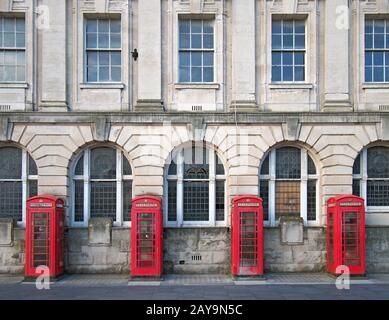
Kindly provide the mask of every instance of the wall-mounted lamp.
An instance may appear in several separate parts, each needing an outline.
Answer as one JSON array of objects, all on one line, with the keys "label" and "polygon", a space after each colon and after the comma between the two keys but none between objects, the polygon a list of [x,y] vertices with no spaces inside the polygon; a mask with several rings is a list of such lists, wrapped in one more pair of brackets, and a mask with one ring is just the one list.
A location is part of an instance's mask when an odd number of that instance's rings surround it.
[{"label": "wall-mounted lamp", "polygon": [[138,50],[135,48],[134,51],[131,52],[132,56],[134,60],[134,61],[138,61],[137,60],[139,56]]}]

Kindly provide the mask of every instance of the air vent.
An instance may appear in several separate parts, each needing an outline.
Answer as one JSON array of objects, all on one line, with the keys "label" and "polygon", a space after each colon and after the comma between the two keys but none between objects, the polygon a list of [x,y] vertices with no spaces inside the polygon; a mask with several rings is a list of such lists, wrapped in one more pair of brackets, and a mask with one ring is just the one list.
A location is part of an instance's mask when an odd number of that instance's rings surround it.
[{"label": "air vent", "polygon": [[10,111],[11,110],[11,106],[9,105],[0,105],[0,111]]},{"label": "air vent", "polygon": [[200,255],[193,255],[192,257],[192,261],[201,261],[202,260],[202,256]]},{"label": "air vent", "polygon": [[389,111],[389,105],[379,105],[379,111]]},{"label": "air vent", "polygon": [[192,111],[202,111],[203,107],[200,105],[193,105],[192,107]]}]

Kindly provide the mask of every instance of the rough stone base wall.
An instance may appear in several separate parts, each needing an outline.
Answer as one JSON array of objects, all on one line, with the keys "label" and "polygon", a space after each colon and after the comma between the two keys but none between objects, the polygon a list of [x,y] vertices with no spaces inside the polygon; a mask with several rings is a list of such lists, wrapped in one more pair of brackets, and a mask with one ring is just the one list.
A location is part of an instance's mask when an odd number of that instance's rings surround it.
[{"label": "rough stone base wall", "polygon": [[[164,233],[164,273],[230,274],[230,232],[228,228],[191,228],[179,229],[167,228]],[[130,273],[130,228],[113,228],[111,245],[89,245],[88,228],[79,229],[69,228],[66,235],[66,245],[65,268],[67,273]],[[318,272],[326,270],[325,228],[304,228],[304,243],[299,245],[286,245],[281,243],[280,228],[264,228],[265,272]],[[389,227],[366,227],[366,257],[367,273],[380,273],[389,272]],[[14,228],[12,245],[0,247],[0,273],[11,273],[16,274],[24,272],[25,249],[25,229]],[[192,260],[192,256],[201,256],[201,260]]]}]

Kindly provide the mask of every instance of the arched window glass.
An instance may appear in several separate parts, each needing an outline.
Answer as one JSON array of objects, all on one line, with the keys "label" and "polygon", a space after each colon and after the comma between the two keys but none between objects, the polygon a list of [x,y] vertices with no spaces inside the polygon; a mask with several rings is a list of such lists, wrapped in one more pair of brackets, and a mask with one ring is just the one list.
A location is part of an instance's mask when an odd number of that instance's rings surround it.
[{"label": "arched window glass", "polygon": [[20,222],[25,222],[25,203],[28,198],[37,195],[37,168],[36,164],[29,154],[24,150],[14,147],[2,147],[0,150],[0,218],[12,218]]},{"label": "arched window glass", "polygon": [[366,205],[374,209],[374,207],[389,207],[389,148],[384,146],[378,146],[364,149],[354,162],[353,171],[353,194],[362,197],[366,199]]},{"label": "arched window glass", "polygon": [[213,226],[220,225],[225,223],[225,173],[224,166],[220,159],[214,151],[206,148],[202,145],[193,145],[192,147],[181,149],[173,158],[166,171],[167,175],[165,182],[166,187],[165,196],[165,211],[167,211],[166,220],[167,225],[173,226],[192,225],[209,225]]},{"label": "arched window glass", "polygon": [[264,220],[273,225],[283,216],[290,216],[303,217],[306,222],[317,223],[317,210],[318,206],[317,185],[318,180],[316,167],[311,157],[307,154],[306,150],[294,147],[281,147],[283,148],[274,149],[266,156],[262,162],[259,180],[259,191],[260,195],[263,199],[264,215]]},{"label": "arched window glass", "polygon": [[87,226],[89,218],[100,217],[111,218],[116,226],[131,222],[132,184],[132,170],[127,158],[123,154],[121,150],[109,147],[96,147],[94,148],[86,149],[78,158],[74,167],[73,176],[72,192],[73,196],[73,221],[74,225]]}]

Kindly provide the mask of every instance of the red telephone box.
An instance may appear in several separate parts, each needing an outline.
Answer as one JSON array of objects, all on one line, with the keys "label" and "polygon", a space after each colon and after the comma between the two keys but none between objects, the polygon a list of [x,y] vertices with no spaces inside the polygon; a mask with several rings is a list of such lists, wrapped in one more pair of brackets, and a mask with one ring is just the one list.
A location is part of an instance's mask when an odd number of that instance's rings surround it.
[{"label": "red telephone box", "polygon": [[348,267],[351,275],[365,275],[365,218],[364,199],[362,198],[350,195],[344,195],[330,198],[327,203],[327,271],[334,274],[344,273],[344,270],[336,271],[337,267],[343,265]]},{"label": "red telephone box", "polygon": [[64,229],[65,223],[64,204],[63,200],[53,196],[46,195],[33,197],[27,200],[26,235],[26,250],[25,273],[26,277],[36,277],[42,274],[37,272],[37,268],[41,266],[45,266],[49,268],[49,275],[54,278],[64,273]]},{"label": "red telephone box", "polygon": [[258,276],[263,275],[263,212],[262,199],[254,196],[241,196],[233,199],[232,204],[232,274],[235,276]]},{"label": "red telephone box", "polygon": [[162,202],[160,198],[151,196],[141,196],[132,200],[132,210],[131,215],[132,219],[131,240],[132,249],[131,254],[131,277],[159,277],[162,275],[163,243],[163,235]]}]

